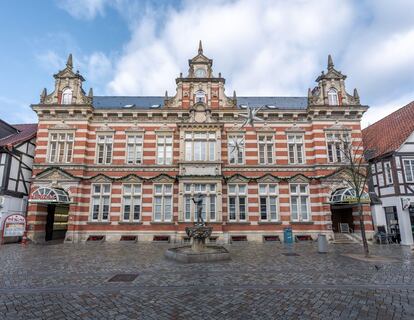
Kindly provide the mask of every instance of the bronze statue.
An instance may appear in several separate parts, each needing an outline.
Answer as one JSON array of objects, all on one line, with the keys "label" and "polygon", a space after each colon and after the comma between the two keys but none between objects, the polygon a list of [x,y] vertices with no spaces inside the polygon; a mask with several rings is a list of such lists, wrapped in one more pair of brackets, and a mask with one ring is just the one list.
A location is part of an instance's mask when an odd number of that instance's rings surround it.
[{"label": "bronze statue", "polygon": [[204,197],[202,194],[198,194],[197,196],[192,198],[193,201],[196,206],[197,220],[197,221],[195,224],[203,226],[205,225],[205,223],[202,216],[203,203]]}]

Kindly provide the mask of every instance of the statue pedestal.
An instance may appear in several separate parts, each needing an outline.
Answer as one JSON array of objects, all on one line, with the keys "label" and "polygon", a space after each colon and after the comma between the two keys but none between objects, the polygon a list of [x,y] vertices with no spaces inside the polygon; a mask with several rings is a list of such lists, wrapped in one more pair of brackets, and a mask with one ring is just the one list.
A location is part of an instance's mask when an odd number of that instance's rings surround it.
[{"label": "statue pedestal", "polygon": [[230,254],[224,247],[220,246],[206,246],[206,238],[210,237],[213,229],[212,227],[208,227],[204,225],[194,225],[196,226],[186,228],[186,234],[191,238],[192,244],[191,246],[186,246],[168,249],[165,253],[165,255],[167,258],[186,263],[219,261],[226,260],[230,260]]}]

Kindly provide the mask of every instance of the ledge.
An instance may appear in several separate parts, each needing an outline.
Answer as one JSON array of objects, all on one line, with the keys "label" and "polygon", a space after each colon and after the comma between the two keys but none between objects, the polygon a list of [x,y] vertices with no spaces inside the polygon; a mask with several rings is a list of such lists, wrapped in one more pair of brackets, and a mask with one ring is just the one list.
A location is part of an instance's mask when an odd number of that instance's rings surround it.
[{"label": "ledge", "polygon": [[102,221],[88,221],[87,224],[98,225],[109,225],[112,223],[109,221],[106,222]]},{"label": "ledge", "polygon": [[238,221],[233,222],[231,221],[227,221],[227,225],[248,225],[252,223],[250,221],[236,222]]},{"label": "ledge", "polygon": [[134,222],[121,221],[118,221],[118,224],[121,225],[141,225],[144,224],[140,221]]},{"label": "ledge", "polygon": [[174,221],[168,222],[155,222],[153,221],[149,223],[152,225],[175,225],[175,222]]},{"label": "ledge", "polygon": [[312,221],[305,221],[307,222],[303,221],[293,222],[291,220],[290,224],[293,225],[312,225],[315,223]]},{"label": "ledge", "polygon": [[258,221],[258,224],[261,225],[261,224],[264,225],[282,225],[282,221]]}]

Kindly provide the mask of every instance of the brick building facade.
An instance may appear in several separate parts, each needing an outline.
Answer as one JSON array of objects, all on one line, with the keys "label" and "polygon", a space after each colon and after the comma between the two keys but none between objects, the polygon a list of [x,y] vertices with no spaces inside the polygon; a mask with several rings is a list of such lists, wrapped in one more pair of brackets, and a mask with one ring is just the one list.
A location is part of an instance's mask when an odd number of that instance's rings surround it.
[{"label": "brick building facade", "polygon": [[[315,236],[319,233],[325,233],[331,238],[340,223],[348,222],[352,230],[359,230],[352,205],[333,206],[329,202],[332,192],[347,187],[339,173],[344,164],[339,148],[342,136],[347,136],[355,143],[361,143],[360,119],[368,107],[361,105],[357,91],[351,95],[345,92],[345,76],[335,69],[331,58],[328,59],[328,70],[316,78],[317,86],[305,97],[248,97],[226,96],[224,92],[225,79],[219,73],[216,77],[212,71],[212,60],[205,56],[200,42],[198,54],[189,61],[189,70],[186,76],[180,75],[176,80],[177,89],[175,96],[141,97],[94,96],[91,89],[87,95],[82,88],[83,76],[73,71],[72,59],[70,55],[65,69],[55,74],[55,90],[50,94],[44,89],[39,103],[32,106],[39,119],[32,191],[28,214],[30,239],[40,242],[63,236],[68,243],[103,238],[107,241],[118,241],[123,239],[143,241],[164,240],[179,242],[185,239],[185,229],[194,219],[194,205],[191,198],[200,192],[204,197],[204,219],[214,228],[212,239],[225,243],[235,240],[261,241],[278,236],[282,241],[284,228],[291,225],[294,235]],[[251,125],[242,126],[249,109],[262,106],[257,116],[263,119]],[[364,210],[367,231],[372,232],[371,217],[368,205]]]}]

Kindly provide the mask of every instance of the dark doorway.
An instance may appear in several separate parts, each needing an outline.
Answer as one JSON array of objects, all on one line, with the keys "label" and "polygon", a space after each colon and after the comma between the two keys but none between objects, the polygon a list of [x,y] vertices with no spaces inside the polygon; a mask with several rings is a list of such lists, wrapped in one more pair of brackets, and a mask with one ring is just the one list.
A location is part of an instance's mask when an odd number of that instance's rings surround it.
[{"label": "dark doorway", "polygon": [[336,232],[341,232],[340,224],[348,224],[350,231],[352,232],[354,227],[353,220],[352,209],[351,207],[345,208],[331,207],[332,227],[333,231]]},{"label": "dark doorway", "polygon": [[49,204],[47,208],[47,216],[45,230],[45,241],[58,240],[64,240],[67,231],[68,219],[69,207],[64,205],[59,205]]}]

